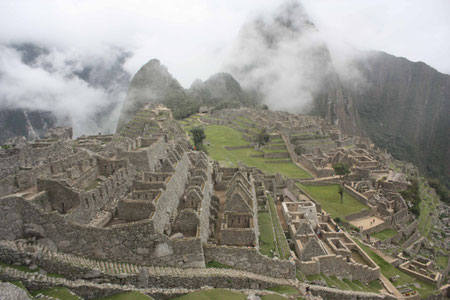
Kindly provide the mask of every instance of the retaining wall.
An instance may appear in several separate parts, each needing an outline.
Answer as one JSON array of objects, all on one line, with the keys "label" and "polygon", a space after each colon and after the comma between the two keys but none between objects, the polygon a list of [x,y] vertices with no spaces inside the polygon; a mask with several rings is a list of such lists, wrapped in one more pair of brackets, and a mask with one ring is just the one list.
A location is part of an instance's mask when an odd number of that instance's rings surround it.
[{"label": "retaining wall", "polygon": [[271,277],[291,278],[295,278],[296,274],[296,270],[295,263],[290,260],[271,259],[259,253],[257,249],[253,248],[241,247],[221,246],[206,244],[204,246],[205,262],[215,261],[223,264],[232,266],[233,268],[250,272],[266,275],[270,274]]}]

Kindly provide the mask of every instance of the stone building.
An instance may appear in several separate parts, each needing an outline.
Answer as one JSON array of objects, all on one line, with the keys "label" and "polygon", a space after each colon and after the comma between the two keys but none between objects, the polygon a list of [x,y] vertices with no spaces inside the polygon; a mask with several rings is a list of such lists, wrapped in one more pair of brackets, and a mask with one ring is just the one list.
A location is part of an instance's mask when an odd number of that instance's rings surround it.
[{"label": "stone building", "polygon": [[224,211],[221,232],[221,243],[226,245],[245,246],[252,246],[257,247],[258,235],[257,210],[257,202],[253,183],[253,179],[250,173],[245,174],[241,171],[237,171],[228,183],[223,211]]}]

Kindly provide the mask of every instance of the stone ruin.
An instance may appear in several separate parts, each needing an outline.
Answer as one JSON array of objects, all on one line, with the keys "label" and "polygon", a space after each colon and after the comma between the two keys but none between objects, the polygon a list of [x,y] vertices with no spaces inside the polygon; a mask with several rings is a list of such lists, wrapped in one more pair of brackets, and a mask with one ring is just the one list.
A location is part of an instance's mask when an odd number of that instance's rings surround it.
[{"label": "stone ruin", "polygon": [[[66,279],[51,279],[43,275],[31,277],[9,268],[1,268],[1,280],[21,280],[34,287],[66,286],[88,297],[110,295],[130,287],[157,296],[188,286],[194,289],[206,286],[261,289],[281,285],[299,285],[295,278],[297,269],[307,275],[323,274],[368,282],[379,278],[379,269],[321,208],[293,185],[279,175],[267,175],[257,169],[240,164],[235,168],[225,168],[210,160],[204,153],[190,150],[184,131],[173,119],[170,110],[160,105],[146,105],[119,133],[82,136],[73,141],[71,128],[54,128],[43,139],[30,142],[17,138],[0,151],[0,255],[3,262],[38,266],[48,271],[64,275]],[[316,169],[328,169],[333,162],[347,162],[353,164],[348,189],[358,194],[386,224],[403,224],[408,222],[407,205],[397,192],[405,182],[403,176],[388,173],[388,158],[367,140],[346,137],[319,118],[248,109],[240,111],[222,110],[210,122],[230,125],[238,115],[249,117],[261,128],[268,127],[273,136],[289,142],[300,129],[326,147],[309,146],[302,142]],[[258,210],[265,206],[269,195],[281,200],[282,213],[286,230],[294,242],[289,260],[272,259],[259,253]],[[235,270],[204,268],[211,261],[230,266]],[[289,155],[295,163],[303,160],[293,152],[294,144],[287,143]],[[360,293],[361,299],[386,299],[377,296]],[[328,296],[333,290],[319,290]],[[376,179],[386,175],[386,180],[382,182]],[[351,142],[355,147],[347,148]]]},{"label": "stone ruin", "polygon": [[[289,234],[294,243],[295,252],[299,269],[307,275],[324,274],[328,276],[338,276],[352,280],[359,280],[363,282],[369,282],[378,279],[380,275],[380,269],[348,235],[333,221],[329,215],[317,210],[315,203],[309,199],[298,190],[291,186],[291,188],[285,188],[281,204],[283,216],[288,226]],[[298,199],[293,195],[298,194]]]}]

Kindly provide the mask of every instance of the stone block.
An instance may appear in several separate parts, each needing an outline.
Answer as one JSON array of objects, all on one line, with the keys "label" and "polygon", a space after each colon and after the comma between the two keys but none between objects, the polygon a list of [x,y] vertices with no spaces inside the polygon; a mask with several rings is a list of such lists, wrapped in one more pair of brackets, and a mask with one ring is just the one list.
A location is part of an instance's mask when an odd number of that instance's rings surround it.
[{"label": "stone block", "polygon": [[29,224],[24,224],[24,236],[28,238],[33,238],[31,237],[40,238],[45,238],[46,236],[45,230],[43,226],[37,224],[31,223],[27,223]]}]

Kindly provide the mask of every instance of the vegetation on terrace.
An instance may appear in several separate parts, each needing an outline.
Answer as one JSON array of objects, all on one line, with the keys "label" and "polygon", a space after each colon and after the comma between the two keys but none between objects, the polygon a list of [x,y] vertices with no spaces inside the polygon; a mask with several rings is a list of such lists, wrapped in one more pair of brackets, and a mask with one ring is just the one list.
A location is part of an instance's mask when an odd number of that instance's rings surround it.
[{"label": "vegetation on terrace", "polygon": [[328,213],[330,214],[333,219],[337,217],[343,220],[345,219],[345,216],[356,213],[360,212],[363,210],[368,209],[368,207],[360,202],[356,199],[344,191],[343,198],[343,202],[340,201],[339,188],[337,184],[332,185],[318,186],[313,186],[303,185],[297,182],[297,185],[314,199],[321,204],[322,208]]},{"label": "vegetation on terrace", "polygon": [[324,280],[328,286],[337,288],[341,290],[348,290],[362,292],[380,293],[382,286],[381,282],[379,280],[375,280],[367,284],[362,283],[361,281],[356,280],[352,280],[345,279],[341,280],[334,276],[327,276],[323,274],[319,274],[315,275],[305,276],[309,281],[318,280]]},{"label": "vegetation on terrace", "polygon": [[[434,290],[434,286],[426,282],[422,281],[407,274],[401,271],[386,261],[377,254],[367,246],[363,244],[360,241],[356,240],[355,241],[370,257],[380,268],[382,274],[388,279],[394,276],[398,275],[399,279],[392,283],[397,287],[401,286],[406,285],[410,288],[417,291],[423,299],[432,295]],[[414,284],[418,283],[420,287],[415,287]]]},{"label": "vegetation on terrace", "polygon": [[[230,127],[221,125],[210,125],[204,126],[205,134],[206,132],[205,146],[209,155],[223,166],[229,166],[227,167],[237,166],[237,162],[241,161],[247,165],[259,168],[264,171],[271,174],[279,173],[292,178],[309,178],[311,175],[293,163],[267,163],[269,160],[262,157],[250,157],[253,155],[261,155],[262,153],[250,148],[232,150],[228,150],[224,147],[233,147],[249,145],[249,142],[243,139],[240,132]],[[183,126],[186,130],[198,124],[194,117],[187,122],[182,122]]]},{"label": "vegetation on terrace", "polygon": [[381,241],[387,240],[388,239],[396,235],[398,232],[392,229],[391,229],[388,228],[376,233],[372,233],[371,236],[376,238]]},{"label": "vegetation on terrace", "polygon": [[99,300],[149,300],[154,299],[151,297],[138,292],[127,292],[125,293],[121,293],[115,294],[111,296],[98,299]]},{"label": "vegetation on terrace", "polygon": [[439,202],[435,195],[427,184],[424,178],[419,178],[418,183],[419,194],[421,199],[419,206],[420,210],[420,214],[418,218],[418,229],[424,237],[428,237],[428,236],[432,229],[432,222],[433,214]]},{"label": "vegetation on terrace", "polygon": [[[32,295],[35,296],[39,294],[40,294],[58,299],[69,300],[80,300],[81,298],[71,293],[70,290],[65,287],[57,287],[53,288],[45,289],[31,292]],[[147,298],[145,299],[149,299],[151,298]]]},{"label": "vegetation on terrace", "polygon": [[269,257],[273,257],[273,253],[278,249],[276,249],[272,219],[270,213],[263,211],[258,211],[258,224],[260,236],[259,234],[259,251],[264,255]]},{"label": "vegetation on terrace", "polygon": [[[206,289],[208,290],[203,290],[191,293],[175,298],[173,299],[180,300],[246,300],[248,296],[244,294],[223,289]],[[261,300],[286,300],[287,298],[274,294],[266,295],[261,296]]]},{"label": "vegetation on terrace", "polygon": [[273,226],[275,234],[275,239],[276,237],[278,251],[281,259],[288,259],[290,256],[290,249],[286,239],[286,237],[283,230],[278,218],[277,209],[273,199],[269,194],[268,201],[271,217],[273,222]]}]

